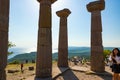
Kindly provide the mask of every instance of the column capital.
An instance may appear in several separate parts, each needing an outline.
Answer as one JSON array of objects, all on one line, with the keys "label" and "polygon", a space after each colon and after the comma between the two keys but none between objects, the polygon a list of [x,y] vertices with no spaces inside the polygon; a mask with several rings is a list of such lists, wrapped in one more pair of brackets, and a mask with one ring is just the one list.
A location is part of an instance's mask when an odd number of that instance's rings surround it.
[{"label": "column capital", "polygon": [[66,9],[61,10],[56,12],[57,16],[62,17],[68,17],[71,12],[70,10],[65,8]]},{"label": "column capital", "polygon": [[87,5],[87,10],[90,12],[96,11],[100,11],[105,9],[105,1],[104,0],[102,1],[97,1],[91,2],[88,4]]},{"label": "column capital", "polygon": [[47,2],[45,1],[50,1],[51,3],[51,4],[55,2],[56,1],[58,0],[36,0],[39,2],[43,1]]}]

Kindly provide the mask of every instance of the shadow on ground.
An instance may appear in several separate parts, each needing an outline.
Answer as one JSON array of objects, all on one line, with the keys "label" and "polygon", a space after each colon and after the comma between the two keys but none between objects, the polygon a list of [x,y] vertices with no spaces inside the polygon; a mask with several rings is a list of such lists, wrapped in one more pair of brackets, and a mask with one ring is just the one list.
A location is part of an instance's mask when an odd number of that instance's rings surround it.
[{"label": "shadow on ground", "polygon": [[59,78],[59,80],[79,80],[75,74],[74,74],[70,68],[65,71],[64,72],[62,71],[64,70],[63,69],[59,67],[60,71],[62,72],[64,73],[61,74],[59,75],[52,80],[57,80],[58,76]]},{"label": "shadow on ground", "polygon": [[[112,74],[108,72],[106,72],[106,71],[102,73],[94,72],[86,72],[78,70],[72,70],[75,72],[83,73],[87,75],[91,75],[101,77],[102,79],[103,80],[112,80]],[[79,78],[79,80],[80,80],[80,79]]]},{"label": "shadow on ground", "polygon": [[105,71],[104,73],[96,73],[94,74],[100,77],[104,80],[112,80],[112,74],[108,72]]},{"label": "shadow on ground", "polygon": [[65,71],[64,72],[63,71],[62,68],[59,68],[63,73],[54,78],[53,80],[92,80],[90,79],[94,80],[92,79],[97,80],[112,80],[112,74],[108,72],[99,73],[95,72],[87,72],[79,70],[74,70],[70,69],[70,68]]}]

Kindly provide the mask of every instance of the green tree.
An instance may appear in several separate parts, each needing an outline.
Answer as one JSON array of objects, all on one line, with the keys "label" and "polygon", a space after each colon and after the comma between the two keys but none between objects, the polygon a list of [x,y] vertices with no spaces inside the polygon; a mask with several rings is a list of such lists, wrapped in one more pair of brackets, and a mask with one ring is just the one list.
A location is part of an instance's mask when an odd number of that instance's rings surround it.
[{"label": "green tree", "polygon": [[103,55],[104,55],[104,59],[107,60],[108,56],[109,54],[110,56],[111,52],[110,50],[104,50]]},{"label": "green tree", "polygon": [[[12,47],[17,46],[11,42],[8,42],[8,49],[10,49]],[[13,51],[8,51],[8,55],[9,55],[13,54]]]}]

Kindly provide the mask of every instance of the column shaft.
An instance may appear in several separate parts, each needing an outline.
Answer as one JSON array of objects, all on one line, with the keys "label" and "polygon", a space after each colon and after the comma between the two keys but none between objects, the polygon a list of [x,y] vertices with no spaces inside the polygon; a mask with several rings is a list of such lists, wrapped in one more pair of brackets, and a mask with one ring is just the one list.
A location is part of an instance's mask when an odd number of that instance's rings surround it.
[{"label": "column shaft", "polygon": [[58,66],[61,67],[68,67],[68,40],[67,27],[67,18],[65,17],[61,17],[60,20],[60,27],[59,36],[59,40],[58,53]]},{"label": "column shaft", "polygon": [[8,35],[9,21],[9,0],[0,0],[0,80],[6,80],[6,73],[5,69],[7,64],[7,60],[8,46]]},{"label": "column shaft", "polygon": [[51,1],[49,0],[41,0],[40,5],[40,9],[39,14],[40,12],[39,21],[39,28],[50,28],[51,30]]},{"label": "column shaft", "polygon": [[50,1],[52,0],[38,0],[40,3],[40,9],[39,24],[38,37],[37,52],[36,68],[36,78],[34,79],[38,80],[38,78],[40,78],[51,77],[52,75],[52,38],[51,23],[51,5],[53,1],[54,0]]},{"label": "column shaft", "polygon": [[101,15],[100,11],[96,11],[92,12],[91,22],[92,20],[91,25],[91,70],[95,71],[100,72],[104,71],[104,61],[103,52],[102,37],[102,26],[101,19]]},{"label": "column shaft", "polygon": [[91,70],[94,71],[99,72],[103,72],[105,70],[104,61],[103,52],[102,37],[102,28],[101,13],[101,9],[102,11],[105,7],[104,1],[95,1],[90,3],[87,5],[87,8],[90,13],[91,11]]},{"label": "column shaft", "polygon": [[67,27],[67,18],[71,12],[70,11],[69,9],[64,9],[60,11],[57,11],[56,13],[60,18],[60,24],[59,37],[59,43],[58,46],[59,44],[58,49],[58,66],[61,67],[68,67],[68,40]]}]

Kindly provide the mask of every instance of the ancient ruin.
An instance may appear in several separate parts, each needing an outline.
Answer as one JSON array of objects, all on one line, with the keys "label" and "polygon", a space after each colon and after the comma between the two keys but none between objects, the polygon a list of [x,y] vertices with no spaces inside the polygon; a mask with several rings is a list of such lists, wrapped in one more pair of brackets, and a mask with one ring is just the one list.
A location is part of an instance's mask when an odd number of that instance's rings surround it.
[{"label": "ancient ruin", "polygon": [[59,43],[58,46],[59,44],[58,49],[58,66],[61,67],[68,67],[68,40],[67,27],[67,18],[71,12],[70,11],[69,9],[64,9],[60,11],[57,11],[56,13],[59,18],[60,16],[60,22],[59,35]]},{"label": "ancient ruin", "polygon": [[[51,26],[52,21],[51,12],[51,5],[57,0],[38,0],[39,4],[40,2],[39,21],[38,35],[37,52],[36,69],[35,80],[41,80],[41,78],[49,78],[49,80],[51,80],[52,74],[52,33],[51,29],[52,25]],[[102,36],[102,27],[101,14],[101,10],[104,10],[105,6],[105,4],[104,0],[98,0],[100,1],[89,2],[91,3],[87,4],[87,9],[90,13],[91,11],[91,70],[94,71],[99,72],[103,72],[105,68],[104,63],[103,53]],[[9,0],[0,0],[0,80],[6,80],[6,74],[5,70],[7,63],[8,44],[8,40],[9,22]],[[58,67],[68,67],[68,43],[67,24],[67,18],[71,12],[69,9],[62,9],[64,10],[58,11],[56,13],[59,18],[60,16],[60,28],[59,35],[58,60]]]},{"label": "ancient ruin", "polygon": [[51,4],[55,2],[57,0],[38,0],[38,1],[40,4],[40,10],[39,23],[38,38],[37,53],[36,68],[36,75],[35,80],[38,80],[39,78],[50,77],[52,76],[52,38],[51,33],[52,35],[51,28]]},{"label": "ancient ruin", "polygon": [[5,69],[7,64],[7,60],[8,46],[8,38],[9,24],[9,0],[0,0],[0,80],[6,80],[6,73]]},{"label": "ancient ruin", "polygon": [[95,2],[91,2],[87,5],[87,9],[90,13],[91,11],[91,70],[94,71],[99,72],[103,72],[105,68],[104,63],[103,51],[102,38],[102,27],[101,14],[101,10],[104,10],[105,6],[105,2],[103,1],[93,1]]}]

